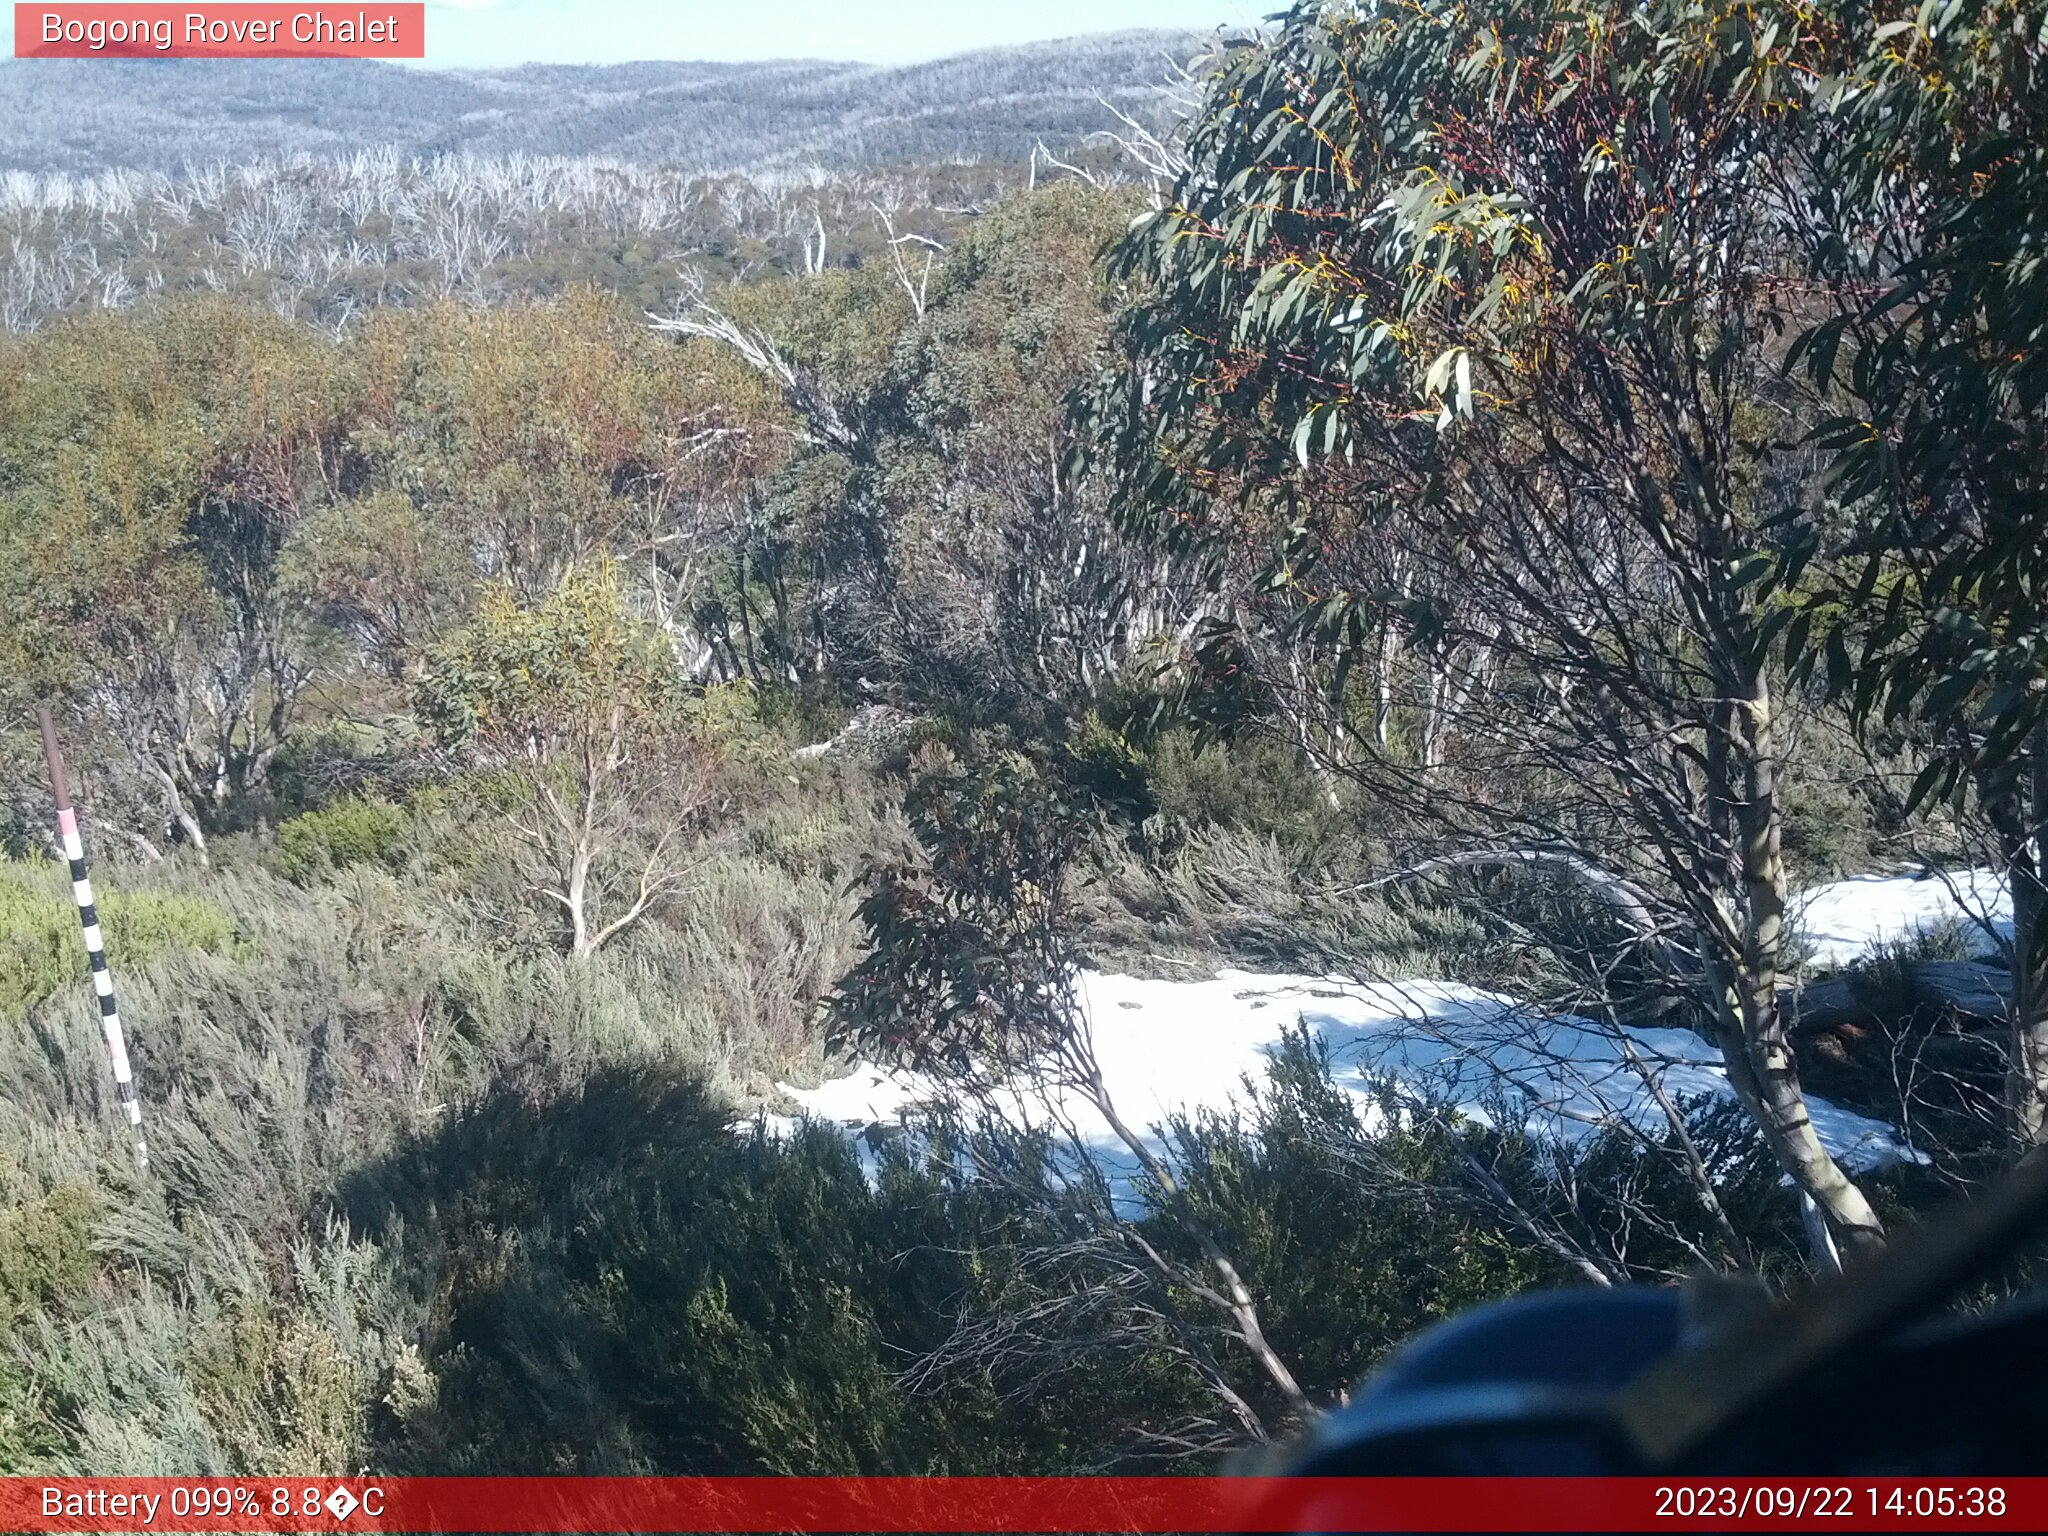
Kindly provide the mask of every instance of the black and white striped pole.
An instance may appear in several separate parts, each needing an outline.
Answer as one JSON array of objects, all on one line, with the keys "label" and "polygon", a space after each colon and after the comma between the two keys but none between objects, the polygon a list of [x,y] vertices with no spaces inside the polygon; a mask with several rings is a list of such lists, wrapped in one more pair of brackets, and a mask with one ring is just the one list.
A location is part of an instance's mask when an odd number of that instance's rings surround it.
[{"label": "black and white striped pole", "polygon": [[148,1158],[141,1113],[104,949],[104,942],[88,872],[77,817],[70,800],[64,763],[51,715],[46,707],[38,706],[37,715],[49,777],[57,809],[61,843],[69,865],[74,897],[78,906],[93,985],[119,1100],[133,1133],[137,1167],[147,1170]]}]

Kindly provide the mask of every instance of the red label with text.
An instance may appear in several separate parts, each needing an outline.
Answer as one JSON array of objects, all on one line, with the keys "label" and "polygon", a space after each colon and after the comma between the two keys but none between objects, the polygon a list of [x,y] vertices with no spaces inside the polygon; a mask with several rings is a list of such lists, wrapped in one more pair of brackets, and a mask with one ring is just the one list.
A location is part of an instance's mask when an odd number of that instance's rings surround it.
[{"label": "red label with text", "polygon": [[764,1476],[681,1478],[0,1478],[0,1530],[37,1533],[160,1532],[374,1533],[599,1532],[1145,1533],[1813,1530],[1830,1532],[2048,1529],[2048,1478],[1473,1478],[949,1477],[821,1478]]},{"label": "red label with text", "polygon": [[425,51],[425,6],[421,3],[354,5],[226,4],[15,4],[15,57],[24,58],[313,58],[318,57],[423,58]]}]

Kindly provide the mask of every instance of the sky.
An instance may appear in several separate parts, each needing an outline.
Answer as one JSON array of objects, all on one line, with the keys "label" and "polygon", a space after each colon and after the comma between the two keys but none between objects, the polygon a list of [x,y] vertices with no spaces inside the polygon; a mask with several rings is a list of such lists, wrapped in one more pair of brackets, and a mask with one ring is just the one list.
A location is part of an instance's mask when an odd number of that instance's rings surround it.
[{"label": "sky", "polygon": [[[498,67],[530,62],[611,63],[649,59],[738,60],[799,57],[901,64],[992,46],[1135,28],[1197,28],[1250,22],[1280,6],[1280,0],[428,0],[426,64],[431,67]],[[0,48],[12,54],[11,6],[0,7]]]},{"label": "sky", "polygon": [[804,57],[903,63],[1005,44],[1140,27],[1207,27],[1248,19],[1275,6],[1264,0],[1249,9],[1239,0],[751,0],[466,0],[435,0],[428,16],[428,64],[449,67],[482,67],[537,61],[589,63],[652,59],[746,59]]}]

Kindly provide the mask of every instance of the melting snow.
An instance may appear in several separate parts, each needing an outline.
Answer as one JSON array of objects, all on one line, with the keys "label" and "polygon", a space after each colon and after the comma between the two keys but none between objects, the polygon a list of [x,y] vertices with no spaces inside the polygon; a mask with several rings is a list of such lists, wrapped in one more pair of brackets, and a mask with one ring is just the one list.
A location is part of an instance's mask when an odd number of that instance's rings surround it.
[{"label": "melting snow", "polygon": [[1953,924],[1959,925],[1975,954],[1994,954],[2012,935],[2012,912],[2009,889],[2002,874],[1989,868],[1964,871],[1865,877],[1815,886],[1793,902],[1793,921],[1808,943],[1813,967],[1827,969],[1845,965],[1885,944]]},{"label": "melting snow", "polygon": [[[1285,1031],[1300,1025],[1328,1048],[1333,1079],[1372,1113],[1374,1082],[1388,1075],[1481,1118],[1491,1118],[1503,1099],[1524,1109],[1531,1130],[1573,1141],[1625,1120],[1657,1136],[1665,1123],[1652,1081],[1668,1096],[1732,1095],[1718,1051],[1685,1029],[1614,1029],[1580,1018],[1541,1015],[1507,997],[1452,983],[1425,981],[1381,985],[1223,969],[1203,981],[1156,980],[1083,971],[1080,987],[1110,1099],[1127,1124],[1147,1126],[1156,1151],[1159,1123],[1177,1113],[1230,1110],[1263,1075]],[[787,1090],[807,1114],[854,1129],[899,1123],[934,1096],[930,1082],[862,1064],[850,1075],[809,1090]],[[1889,1126],[1816,1099],[1809,1108],[1823,1142],[1846,1166],[1860,1170],[1923,1157]],[[1129,1175],[1133,1161],[1086,1099],[1070,1093],[1053,1101],[1113,1175]],[[1045,1120],[1045,1106],[1019,1095],[1004,1110],[1019,1123]]]},{"label": "melting snow", "polygon": [[[1687,1030],[1613,1028],[1571,1016],[1543,1015],[1506,996],[1448,982],[1364,983],[1223,969],[1207,980],[1154,980],[1093,971],[1080,974],[1081,995],[1111,1100],[1126,1123],[1146,1126],[1155,1151],[1162,1145],[1157,1126],[1176,1114],[1230,1111],[1264,1075],[1285,1032],[1299,1025],[1328,1049],[1334,1082],[1375,1113],[1374,1083],[1389,1076],[1479,1118],[1491,1118],[1504,1102],[1516,1105],[1536,1133],[1574,1141],[1622,1121],[1659,1135],[1665,1118],[1657,1097],[1732,1096],[1719,1051]],[[2003,878],[1992,870],[1959,873],[1865,877],[1815,887],[1794,902],[1794,919],[1818,968],[1839,967],[1888,942],[1957,922],[1983,954],[2011,935],[2011,903]],[[929,1081],[861,1064],[849,1075],[810,1090],[785,1089],[807,1115],[856,1130],[904,1122],[935,1095]],[[1852,1171],[1925,1158],[1892,1127],[1818,1099],[1808,1101],[1813,1123],[1829,1150]],[[1005,1108],[1019,1123],[1043,1122],[1049,1108],[1071,1123],[1113,1174],[1129,1175],[1133,1160],[1091,1105],[1071,1093],[1046,1104],[1018,1095]]]}]

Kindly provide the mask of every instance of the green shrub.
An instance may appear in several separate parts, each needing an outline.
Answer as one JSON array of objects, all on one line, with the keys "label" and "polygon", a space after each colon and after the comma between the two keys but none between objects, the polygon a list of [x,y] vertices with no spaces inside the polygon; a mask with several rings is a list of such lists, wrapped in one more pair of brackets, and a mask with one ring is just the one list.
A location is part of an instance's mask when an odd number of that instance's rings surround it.
[{"label": "green shrub", "polygon": [[727,1112],[688,1080],[657,1072],[607,1069],[576,1082],[498,1090],[391,1159],[365,1167],[344,1191],[352,1224],[386,1242],[397,1270],[434,1298],[425,1334],[439,1390],[391,1427],[383,1464],[402,1470],[472,1473],[1002,1473],[1113,1465],[1140,1424],[1173,1422],[1201,1406],[1185,1362],[1081,1349],[1060,1365],[1017,1357],[1002,1367],[941,1371],[911,1385],[904,1373],[946,1341],[963,1311],[1055,1303],[1062,1276],[1036,1276],[1021,1245],[1060,1237],[994,1187],[948,1178],[892,1153],[871,1182],[849,1142],[834,1129],[811,1127],[783,1142],[729,1126]]},{"label": "green shrub", "polygon": [[1068,775],[1076,789],[1090,798],[1121,810],[1136,821],[1152,815],[1157,804],[1146,780],[1146,761],[1140,750],[1097,711],[1090,710],[1080,723],[1068,748]]},{"label": "green shrub", "polygon": [[1783,798],[1782,847],[1788,870],[1795,881],[1806,884],[1865,872],[1873,861],[1875,833],[1867,801],[1850,786],[1815,773],[1793,775]]},{"label": "green shrub", "polygon": [[1195,830],[1150,860],[1122,851],[1107,855],[1078,897],[1084,945],[1094,961],[1112,968],[1150,970],[1152,956],[1172,960],[1169,975],[1203,974],[1220,962],[1260,969],[1401,977],[1440,976],[1486,984],[1531,962],[1531,948],[1524,939],[1493,931],[1477,914],[1449,903],[1406,899],[1402,891],[1358,891],[1369,871],[1356,848],[1337,840],[1310,852],[1288,846],[1273,834],[1207,827]]},{"label": "green shrub", "polygon": [[[53,866],[30,863],[0,865],[0,1015],[18,1015],[66,985],[85,983],[89,964],[79,934],[78,912],[60,873]],[[103,886],[94,891],[111,964],[125,969],[165,952],[183,950],[226,953],[236,937],[231,918],[214,903],[202,897],[174,892],[106,890]]]},{"label": "green shrub", "polygon": [[359,1465],[371,1403],[362,1363],[314,1307],[277,1306],[261,1295],[243,1298],[198,1325],[184,1353],[191,1383],[233,1464],[290,1476],[317,1476],[349,1471]]},{"label": "green shrub", "polygon": [[66,1179],[45,1192],[11,1187],[20,1180],[0,1181],[0,1193],[7,1197],[0,1207],[0,1338],[8,1338],[23,1319],[46,1310],[69,1315],[85,1302],[96,1267],[89,1239],[98,1204],[92,1186],[80,1179]]},{"label": "green shrub", "polygon": [[0,1147],[0,1475],[44,1465],[63,1445],[63,1428],[53,1419],[47,1397],[21,1367],[40,1330],[88,1312],[98,1265],[91,1245],[92,1227],[100,1211],[94,1187],[81,1177],[65,1177],[45,1186],[45,1178],[19,1165]]},{"label": "green shrub", "polygon": [[277,863],[280,872],[301,885],[359,863],[385,861],[400,845],[407,829],[404,811],[381,800],[349,799],[290,819],[279,828]]},{"label": "green shrub", "polygon": [[1316,844],[1342,828],[1344,819],[1298,753],[1276,742],[1256,737],[1200,744],[1184,730],[1164,734],[1146,755],[1146,781],[1160,816],[1170,825],[1193,828],[1211,825],[1244,832],[1267,833],[1295,846]]}]

